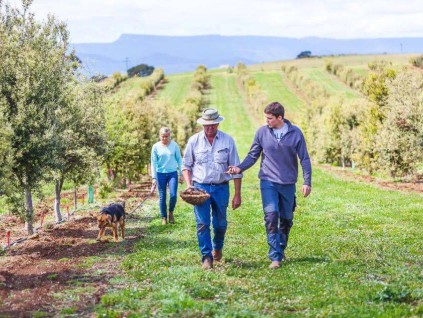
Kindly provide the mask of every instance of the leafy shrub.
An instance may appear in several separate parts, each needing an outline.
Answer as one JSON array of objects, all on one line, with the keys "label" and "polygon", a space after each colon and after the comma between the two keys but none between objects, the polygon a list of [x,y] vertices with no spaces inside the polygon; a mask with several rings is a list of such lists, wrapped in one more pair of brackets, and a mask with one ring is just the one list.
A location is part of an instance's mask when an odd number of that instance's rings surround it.
[{"label": "leafy shrub", "polygon": [[109,182],[105,180],[102,180],[99,185],[99,194],[100,198],[104,199],[105,198],[113,191],[113,182]]},{"label": "leafy shrub", "polygon": [[421,56],[413,58],[410,59],[410,63],[414,66],[419,68],[423,68],[423,55],[419,55]]},{"label": "leafy shrub", "polygon": [[423,101],[422,97],[423,81],[423,75],[421,72],[409,71],[400,73],[395,79],[387,84],[389,95],[386,102],[385,119],[378,134],[377,142],[380,155],[379,162],[381,167],[393,177],[401,177],[416,175],[419,166],[423,161]]}]

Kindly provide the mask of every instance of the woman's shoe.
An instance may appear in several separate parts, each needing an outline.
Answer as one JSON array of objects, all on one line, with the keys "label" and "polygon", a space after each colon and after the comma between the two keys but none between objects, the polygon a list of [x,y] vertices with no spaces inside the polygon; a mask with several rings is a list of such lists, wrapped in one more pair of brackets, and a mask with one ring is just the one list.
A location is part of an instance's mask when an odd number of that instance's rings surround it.
[{"label": "woman's shoe", "polygon": [[167,219],[168,218],[164,217],[162,219],[162,225],[166,225],[167,223]]},{"label": "woman's shoe", "polygon": [[173,211],[170,211],[169,214],[169,222],[170,224],[174,224],[175,223],[174,218]]}]

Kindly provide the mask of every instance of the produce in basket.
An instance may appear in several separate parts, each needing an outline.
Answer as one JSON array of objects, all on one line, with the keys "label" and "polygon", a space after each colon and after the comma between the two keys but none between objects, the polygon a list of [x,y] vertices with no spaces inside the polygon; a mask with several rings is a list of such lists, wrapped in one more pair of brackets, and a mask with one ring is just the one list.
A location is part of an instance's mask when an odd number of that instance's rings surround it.
[{"label": "produce in basket", "polygon": [[180,192],[180,197],[186,202],[193,205],[197,205],[201,204],[211,196],[205,191],[199,188],[195,187],[189,187],[189,188],[185,190]]}]

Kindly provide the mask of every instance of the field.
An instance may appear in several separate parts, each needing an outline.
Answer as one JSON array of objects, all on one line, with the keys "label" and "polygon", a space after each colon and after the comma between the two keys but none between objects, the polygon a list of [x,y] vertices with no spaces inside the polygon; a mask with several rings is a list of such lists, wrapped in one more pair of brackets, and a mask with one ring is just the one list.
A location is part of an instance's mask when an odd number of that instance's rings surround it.
[{"label": "field", "polygon": [[[24,312],[31,317],[71,316],[125,317],[423,317],[423,256],[421,232],[422,226],[423,188],[419,185],[394,189],[398,184],[367,179],[335,168],[313,165],[313,189],[310,197],[305,199],[297,192],[298,205],[287,251],[287,260],[279,270],[268,270],[267,248],[258,178],[259,163],[244,174],[242,186],[242,206],[236,210],[228,210],[228,228],[222,260],[212,271],[202,271],[192,207],[179,200],[175,214],[176,224],[162,226],[156,197],[149,200],[128,219],[128,240],[118,242],[96,243],[94,218],[87,212],[77,213],[73,220],[57,230],[41,232],[38,238],[9,249],[0,258],[0,317],[18,316]],[[234,137],[241,159],[246,155],[258,124],[249,115],[248,102],[238,83],[236,74],[221,70],[211,72],[210,88],[207,92],[208,107],[216,107],[225,118],[219,128]],[[286,118],[299,116],[306,102],[300,93],[287,84],[280,70],[281,64],[275,62],[251,67],[252,74],[270,100],[279,100],[287,105]],[[304,73],[333,92],[352,98],[361,98],[357,93],[316,67],[321,61],[298,61]],[[191,81],[190,73],[167,76],[167,82],[155,97],[177,105],[182,101]],[[339,57],[340,62],[359,68],[375,57]],[[404,62],[406,57],[393,56],[392,60]],[[46,298],[30,296],[35,291]],[[139,201],[135,197],[129,210]]]}]

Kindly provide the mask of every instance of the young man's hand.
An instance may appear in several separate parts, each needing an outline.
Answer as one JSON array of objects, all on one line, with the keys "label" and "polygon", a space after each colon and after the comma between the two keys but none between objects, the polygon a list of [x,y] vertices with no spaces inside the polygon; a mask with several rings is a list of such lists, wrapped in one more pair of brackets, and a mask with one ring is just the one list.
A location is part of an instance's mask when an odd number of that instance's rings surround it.
[{"label": "young man's hand", "polygon": [[307,197],[311,192],[311,186],[305,185],[303,185],[301,191],[302,192],[304,197]]}]

